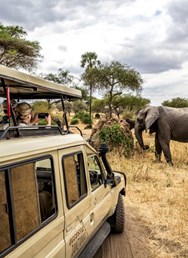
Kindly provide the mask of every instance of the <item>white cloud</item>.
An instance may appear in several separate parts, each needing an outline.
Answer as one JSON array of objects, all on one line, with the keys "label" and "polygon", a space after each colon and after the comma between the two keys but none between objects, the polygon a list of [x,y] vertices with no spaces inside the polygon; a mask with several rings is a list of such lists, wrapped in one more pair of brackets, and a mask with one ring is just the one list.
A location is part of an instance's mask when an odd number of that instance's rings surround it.
[{"label": "white cloud", "polygon": [[0,13],[2,24],[9,25],[21,25],[28,33],[29,39],[38,40],[42,48],[42,54],[45,56],[43,62],[39,66],[38,72],[56,72],[60,68],[64,68],[75,74],[81,74],[83,70],[80,67],[81,55],[86,52],[93,51],[97,53],[98,57],[101,61],[107,61],[116,60],[130,65],[140,72],[145,81],[143,88],[143,97],[151,98],[152,104],[159,105],[162,101],[176,97],[187,97],[187,72],[188,70],[187,59],[188,48],[187,43],[188,35],[187,31],[188,23],[188,2],[185,0],[118,0],[97,0],[93,1],[79,0],[54,0],[53,2],[49,0],[19,0],[2,0]]}]

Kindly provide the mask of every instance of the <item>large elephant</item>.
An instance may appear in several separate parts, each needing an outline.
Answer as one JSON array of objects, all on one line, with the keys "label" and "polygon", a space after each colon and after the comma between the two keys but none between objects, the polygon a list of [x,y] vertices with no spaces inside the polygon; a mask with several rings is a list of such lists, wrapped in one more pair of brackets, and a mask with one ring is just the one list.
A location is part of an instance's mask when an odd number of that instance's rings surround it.
[{"label": "large elephant", "polygon": [[143,141],[142,134],[143,130],[147,130],[149,129],[151,133],[155,132],[155,154],[156,160],[161,161],[161,153],[163,152],[167,162],[173,164],[169,145],[171,140],[182,142],[188,142],[188,108],[173,108],[162,106],[155,107],[154,106],[148,107],[139,111],[135,123],[135,135],[141,148],[146,150],[147,148]]}]

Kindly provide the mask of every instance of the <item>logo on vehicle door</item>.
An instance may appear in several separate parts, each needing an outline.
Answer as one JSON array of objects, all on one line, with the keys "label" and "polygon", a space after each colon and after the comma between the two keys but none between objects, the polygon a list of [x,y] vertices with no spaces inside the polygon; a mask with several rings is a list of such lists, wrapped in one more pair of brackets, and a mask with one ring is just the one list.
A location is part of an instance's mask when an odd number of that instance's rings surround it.
[{"label": "logo on vehicle door", "polygon": [[82,246],[85,241],[87,237],[87,234],[83,225],[71,238],[69,242],[69,246],[70,244],[72,247],[72,252],[71,256],[73,257],[79,250],[81,246]]}]

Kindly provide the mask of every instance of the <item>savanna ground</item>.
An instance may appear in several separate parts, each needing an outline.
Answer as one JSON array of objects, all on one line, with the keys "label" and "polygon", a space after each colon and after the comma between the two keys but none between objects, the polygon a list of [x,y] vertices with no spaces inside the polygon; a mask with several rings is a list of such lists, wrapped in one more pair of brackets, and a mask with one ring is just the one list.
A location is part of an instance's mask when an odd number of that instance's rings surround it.
[{"label": "savanna ground", "polygon": [[[135,153],[131,158],[127,159],[116,153],[109,153],[108,157],[112,167],[115,170],[124,171],[127,177],[127,182],[126,195],[124,199],[125,203],[126,215],[125,232],[122,234],[109,236],[97,252],[94,258],[188,258],[188,154],[188,143],[171,142],[171,149],[174,165],[174,167],[167,165],[163,157],[161,163],[154,163],[154,136],[144,135],[145,143],[150,145],[150,151],[142,152],[139,148],[135,147]],[[88,130],[85,134],[89,134]]]}]

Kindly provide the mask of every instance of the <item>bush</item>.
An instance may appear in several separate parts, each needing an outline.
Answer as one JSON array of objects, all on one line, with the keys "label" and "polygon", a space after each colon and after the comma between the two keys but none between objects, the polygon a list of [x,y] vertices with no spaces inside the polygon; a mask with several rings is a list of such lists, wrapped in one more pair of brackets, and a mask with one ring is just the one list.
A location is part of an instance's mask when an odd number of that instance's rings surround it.
[{"label": "bush", "polygon": [[73,125],[74,125],[79,123],[79,119],[74,117],[71,121],[70,124]]},{"label": "bush", "polygon": [[92,121],[91,120],[89,113],[82,111],[80,111],[76,113],[73,118],[74,120],[76,118],[81,120],[82,123],[87,124],[91,124]]},{"label": "bush", "polygon": [[132,153],[134,146],[134,142],[132,137],[130,137],[130,135],[125,133],[124,129],[118,124],[114,124],[112,125],[103,127],[99,133],[99,137],[100,141],[106,143],[110,148],[112,150],[116,148],[117,150],[117,147],[119,151],[122,150],[123,154],[125,157],[129,157]]},{"label": "bush", "polygon": [[74,116],[73,119],[76,118],[82,119],[82,118],[85,113],[85,111],[81,111],[77,112]]},{"label": "bush", "polygon": [[92,122],[89,114],[88,113],[84,113],[81,119],[81,121],[85,124],[91,124]]}]

